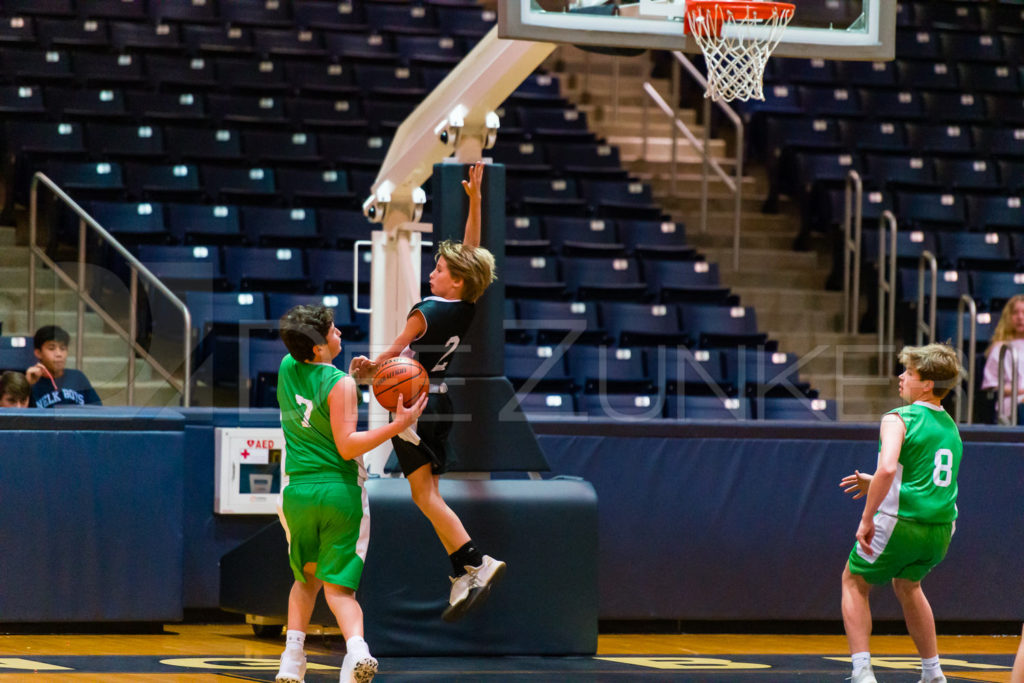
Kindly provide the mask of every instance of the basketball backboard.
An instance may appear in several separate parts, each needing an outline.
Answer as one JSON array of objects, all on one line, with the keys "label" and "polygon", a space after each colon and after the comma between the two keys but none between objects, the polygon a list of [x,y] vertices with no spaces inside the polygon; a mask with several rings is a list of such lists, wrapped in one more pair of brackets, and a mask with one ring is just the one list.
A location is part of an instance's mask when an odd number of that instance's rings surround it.
[{"label": "basketball backboard", "polygon": [[[700,51],[691,36],[684,35],[683,24],[686,0],[623,0],[618,5],[604,0],[500,0],[499,5],[499,36],[505,38],[610,47],[678,50],[695,53]],[[773,56],[835,59],[840,60],[893,60],[897,0],[811,0],[806,2],[797,1],[794,17]]]}]

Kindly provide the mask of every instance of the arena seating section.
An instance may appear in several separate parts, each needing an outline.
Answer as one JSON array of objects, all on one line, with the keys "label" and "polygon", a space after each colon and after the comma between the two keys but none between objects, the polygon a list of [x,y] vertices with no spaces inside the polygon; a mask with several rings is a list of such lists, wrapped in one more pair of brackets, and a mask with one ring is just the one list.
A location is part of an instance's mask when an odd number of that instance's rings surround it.
[{"label": "arena seating section", "polygon": [[[192,312],[202,381],[226,384],[249,381],[252,405],[271,405],[278,350],[256,335],[239,347],[239,322],[270,329],[281,312],[312,294],[330,297],[348,345],[339,363],[366,348],[367,317],[352,312],[353,241],[367,238],[370,229],[359,211],[398,124],[495,21],[495,15],[466,0],[428,2],[196,0],[3,0],[0,18],[0,111],[4,118],[4,180],[19,203],[26,203],[29,178],[38,169],[52,177],[186,301]],[[798,378],[795,356],[781,352],[758,328],[756,314],[718,281],[718,268],[686,242],[685,225],[666,219],[647,186],[624,171],[617,152],[588,129],[586,115],[561,98],[557,77],[538,71],[503,105],[499,143],[489,154],[507,167],[506,319],[520,321],[507,332],[506,368],[528,411],[615,416],[821,418],[835,411]],[[896,62],[876,64],[773,59],[766,75],[768,100],[743,109],[754,131],[750,155],[770,166],[774,195],[789,194],[806,205],[805,229],[834,231],[841,220],[841,182],[850,167],[865,176],[866,268],[873,267],[874,222],[882,208],[895,208],[903,229],[900,263],[916,269],[916,251],[928,247],[941,257],[944,303],[967,291],[992,311],[1017,287],[1024,235],[1024,130],[1022,5],[990,2],[903,3]],[[901,300],[911,299],[917,280],[901,271]],[[360,269],[361,299],[368,293],[368,267]],[[566,334],[579,335],[566,350]]]}]

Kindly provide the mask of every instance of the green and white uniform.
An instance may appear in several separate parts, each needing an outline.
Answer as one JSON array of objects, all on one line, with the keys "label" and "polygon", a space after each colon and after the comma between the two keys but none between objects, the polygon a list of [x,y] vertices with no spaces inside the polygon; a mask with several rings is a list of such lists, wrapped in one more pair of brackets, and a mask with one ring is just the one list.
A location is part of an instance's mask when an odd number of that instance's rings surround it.
[{"label": "green and white uniform", "polygon": [[285,466],[288,482],[283,491],[283,519],[289,539],[289,560],[296,579],[304,582],[302,567],[309,562],[317,563],[316,577],[326,582],[358,589],[369,540],[369,507],[364,485],[366,473],[361,456],[345,461],[338,452],[331,427],[328,396],[333,388],[346,374],[329,364],[298,362],[289,354],[284,357],[280,365],[277,395],[287,448]]},{"label": "green and white uniform", "polygon": [[920,401],[891,411],[903,420],[906,430],[894,480],[874,518],[876,529],[871,545],[874,555],[867,555],[859,544],[855,544],[849,559],[851,573],[860,575],[871,584],[885,583],[895,577],[918,582],[944,558],[953,532],[957,515],[957,480],[962,454],[962,442],[955,422],[942,408],[926,402]]}]

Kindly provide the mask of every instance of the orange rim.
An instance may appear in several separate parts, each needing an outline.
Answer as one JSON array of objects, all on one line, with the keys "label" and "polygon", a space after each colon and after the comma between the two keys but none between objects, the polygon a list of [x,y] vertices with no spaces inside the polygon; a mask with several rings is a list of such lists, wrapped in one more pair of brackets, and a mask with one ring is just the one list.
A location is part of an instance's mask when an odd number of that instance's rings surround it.
[{"label": "orange rim", "polygon": [[792,17],[795,11],[795,4],[783,2],[745,2],[741,0],[691,0],[687,2],[685,28],[687,33],[691,33],[691,21],[694,16],[711,17],[714,27],[714,31],[716,35],[720,33],[722,21],[717,18],[730,12],[737,21],[766,21],[777,15],[784,18],[787,23]]}]

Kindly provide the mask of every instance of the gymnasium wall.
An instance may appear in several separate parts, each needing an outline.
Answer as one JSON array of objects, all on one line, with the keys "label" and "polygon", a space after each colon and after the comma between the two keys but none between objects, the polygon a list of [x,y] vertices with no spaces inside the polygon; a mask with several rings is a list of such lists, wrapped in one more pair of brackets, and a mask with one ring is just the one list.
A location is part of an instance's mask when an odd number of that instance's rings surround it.
[{"label": "gymnasium wall", "polygon": [[[593,484],[598,496],[600,618],[698,620],[839,619],[839,578],[860,513],[861,501],[851,501],[838,487],[839,478],[855,469],[873,471],[877,441],[877,425],[692,423],[544,422],[533,424],[554,476],[580,476]],[[79,409],[63,411],[5,411],[0,414],[0,482],[4,512],[0,517],[0,576],[0,622],[177,620],[188,609],[218,606],[220,558],[274,519],[267,516],[225,516],[213,514],[214,427],[221,426],[276,426],[276,411]],[[1024,613],[1024,595],[1017,589],[1024,536],[1024,448],[1024,432],[988,427],[964,428],[965,454],[960,479],[960,521],[947,559],[927,580],[938,620],[1012,620]],[[877,617],[899,617],[889,591],[878,591]]]}]

